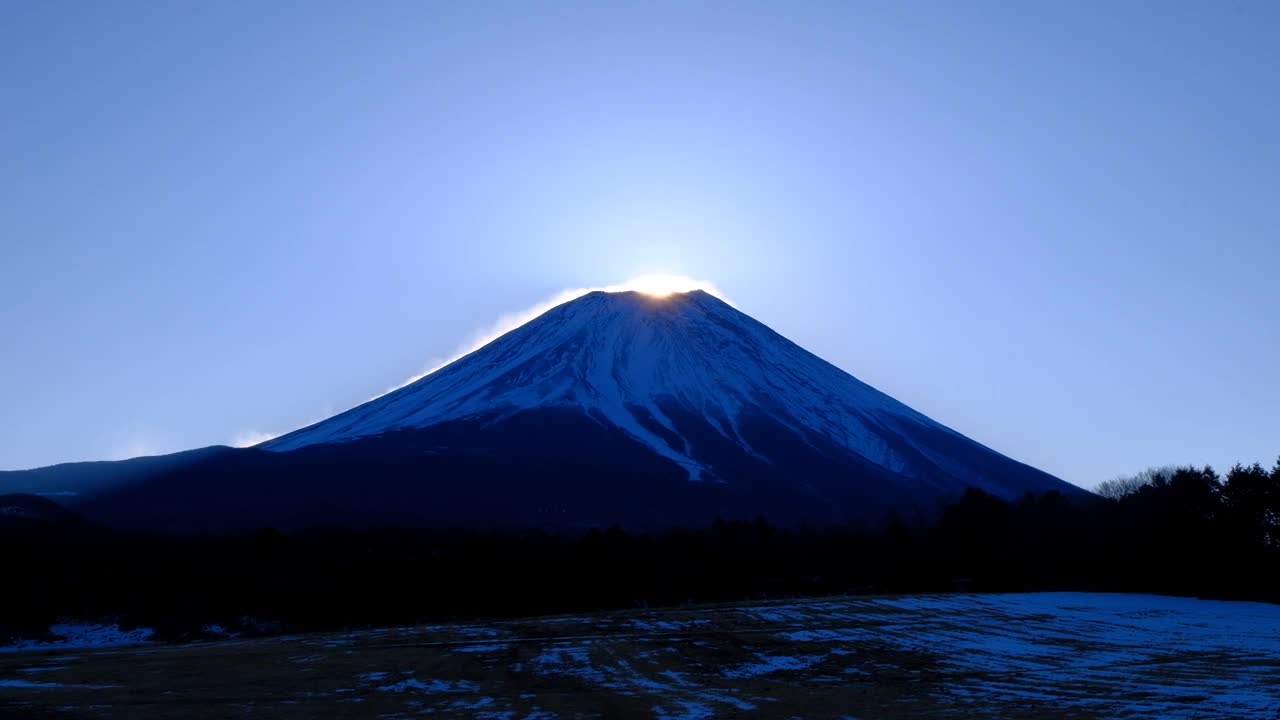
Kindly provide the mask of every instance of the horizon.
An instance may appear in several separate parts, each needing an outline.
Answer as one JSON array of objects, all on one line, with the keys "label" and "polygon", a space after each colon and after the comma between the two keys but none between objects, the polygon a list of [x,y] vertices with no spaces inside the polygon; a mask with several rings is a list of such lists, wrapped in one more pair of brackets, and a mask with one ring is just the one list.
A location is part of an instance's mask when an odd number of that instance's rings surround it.
[{"label": "horizon", "polygon": [[743,311],[824,360],[984,446],[1082,487],[1157,466],[1272,462],[1280,394],[1271,361],[1280,351],[1280,297],[1273,291],[1280,221],[1280,94],[1275,93],[1277,6],[1244,2],[1223,13],[1193,3],[1126,7],[910,4],[892,10],[813,2],[805,12],[717,3],[620,8],[557,2],[539,12],[519,5],[350,8],[282,3],[261,9],[14,4],[0,10],[0,85],[13,100],[0,114],[0,157],[5,157],[0,304],[6,350],[0,357],[0,470],[158,454],[217,444],[241,444],[308,425],[410,381],[564,294],[654,273],[709,279]]},{"label": "horizon", "polygon": [[[486,330],[474,334],[478,339],[460,346],[452,357],[434,364],[428,369],[374,396],[325,418],[278,433],[255,433],[251,441],[242,439],[236,442],[212,445],[239,448],[258,447],[285,436],[301,431],[414,384],[486,347],[506,334],[513,332],[559,307],[596,294],[624,294],[641,295],[660,302],[676,296],[698,293],[705,293],[737,310],[736,306],[712,283],[675,275],[646,274],[622,283],[563,291],[522,311],[505,314]],[[1205,467],[1211,464],[1151,466],[1147,471]],[[201,448],[197,447],[168,452],[132,457],[153,457]],[[836,366],[840,370],[857,379],[852,373]],[[1093,486],[1076,486],[1091,490]],[[1127,477],[1120,475],[1107,480]],[[1232,466],[1225,466],[1214,470],[1222,470]]]},{"label": "horizon", "polygon": [[[459,345],[452,355],[445,359],[431,362],[428,368],[377,394],[327,415],[280,432],[264,433],[253,431],[241,434],[227,442],[118,457],[60,461],[30,468],[0,468],[0,471],[32,469],[68,463],[125,460],[140,457],[153,457],[214,446],[244,448],[257,446],[309,427],[413,384],[485,347],[502,336],[532,322],[553,309],[595,293],[635,293],[659,299],[696,292],[704,292],[739,310],[714,283],[677,275],[650,273],[623,282],[561,291],[522,310],[503,314],[488,326],[472,332],[472,339]],[[1169,463],[1160,467],[1211,467],[1220,472],[1236,464],[1254,462],[1236,460],[1221,466],[1210,463]],[[1072,482],[1076,486],[1091,490],[1099,483],[1088,485]],[[857,379],[857,375],[833,362],[836,367]],[[1103,480],[1125,477],[1130,473],[1119,473]],[[874,388],[893,398],[893,392],[881,388]],[[776,328],[769,328],[786,338],[786,334]],[[990,444],[973,437],[985,446]],[[963,429],[951,428],[965,434]],[[1015,460],[1026,461],[1010,455]]]}]

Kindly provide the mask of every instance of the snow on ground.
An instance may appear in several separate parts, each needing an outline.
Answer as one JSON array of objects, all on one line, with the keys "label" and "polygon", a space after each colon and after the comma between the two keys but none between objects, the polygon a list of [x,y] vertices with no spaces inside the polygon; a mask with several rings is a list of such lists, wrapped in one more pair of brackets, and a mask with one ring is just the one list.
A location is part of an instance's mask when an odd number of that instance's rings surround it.
[{"label": "snow on ground", "polygon": [[[1109,717],[1280,717],[1280,605],[1141,595],[1074,593],[987,595],[946,595],[803,602],[696,611],[716,620],[718,626],[773,630],[744,644],[747,659],[715,666],[689,661],[689,648],[663,642],[663,632],[678,636],[712,620],[638,617],[619,622],[619,629],[650,631],[654,636],[632,639],[653,646],[624,659],[593,651],[594,640],[562,641],[547,645],[530,663],[538,675],[568,675],[607,691],[683,698],[653,705],[655,718],[710,718],[725,712],[749,710],[769,701],[709,687],[714,676],[734,681],[766,680],[837,684],[866,681],[884,670],[886,650],[932,657],[936,699],[947,705],[975,708],[1056,707]],[[656,672],[636,667],[648,663],[679,664],[683,659],[686,669]],[[788,652],[774,652],[774,641],[785,641]]]},{"label": "snow on ground", "polygon": [[108,689],[118,687],[113,685],[77,684],[68,684],[52,682],[41,682],[18,679],[0,679],[0,688],[43,689],[59,689],[66,688],[89,689]]},{"label": "snow on ground", "polygon": [[882,604],[941,618],[955,617],[958,613],[983,619],[979,626],[959,630],[942,622],[919,621],[915,624],[881,628],[882,637],[905,647],[926,647],[945,658],[945,662],[966,674],[948,691],[963,702],[1035,698],[1085,710],[1100,710],[1112,705],[1115,692],[1146,697],[1132,706],[1133,716],[1156,714],[1165,717],[1203,717],[1206,710],[1231,717],[1275,717],[1280,711],[1280,606],[1258,603],[1213,601],[1158,596],[1080,593],[1047,593],[974,596],[917,597],[878,601]]},{"label": "snow on ground", "polygon": [[[108,703],[123,717],[138,698],[239,695],[243,686],[272,695],[254,707],[306,705],[305,717],[325,716],[333,706],[355,703],[375,717],[564,718],[617,715],[683,720],[735,717],[884,717],[1273,718],[1280,717],[1280,606],[1139,595],[1044,593],[846,598],[687,610],[665,610],[520,620],[482,625],[444,625],[180,646],[153,645],[144,652],[43,653],[0,657],[0,710],[6,701]],[[166,673],[173,656],[180,656],[192,686]],[[97,636],[88,631],[64,636],[69,642]],[[222,672],[223,686],[209,683]]]},{"label": "snow on ground", "polygon": [[477,683],[469,681],[453,681],[433,679],[425,681],[409,678],[399,682],[377,687],[378,691],[401,693],[412,691],[427,693],[466,693],[478,691],[479,687]]},{"label": "snow on ground", "polygon": [[0,653],[39,650],[85,649],[119,647],[144,644],[150,641],[155,630],[147,628],[138,628],[130,630],[122,630],[114,624],[59,623],[50,626],[49,633],[58,639],[52,640],[20,640],[9,646],[0,646]]},{"label": "snow on ground", "polygon": [[757,661],[741,665],[724,671],[725,676],[732,679],[749,678],[781,671],[800,671],[805,670],[821,662],[826,659],[827,653],[797,657],[786,655],[773,655],[757,654]]},{"label": "snow on ground", "polygon": [[507,649],[511,645],[504,643],[491,644],[462,645],[451,648],[453,652],[466,653],[489,653]]}]

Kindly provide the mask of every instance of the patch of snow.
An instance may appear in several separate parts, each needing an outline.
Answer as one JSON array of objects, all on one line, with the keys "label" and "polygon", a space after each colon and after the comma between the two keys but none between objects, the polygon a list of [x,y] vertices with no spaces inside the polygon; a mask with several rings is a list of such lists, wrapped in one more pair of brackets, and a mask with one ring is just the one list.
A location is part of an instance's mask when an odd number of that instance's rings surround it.
[{"label": "patch of snow", "polygon": [[451,648],[453,652],[464,653],[486,653],[495,652],[507,649],[511,646],[505,643],[500,643],[496,644],[461,645]]},{"label": "patch of snow", "polygon": [[375,688],[383,692],[403,693],[410,691],[417,691],[425,693],[465,693],[478,691],[480,686],[476,683],[471,681],[429,680],[425,682],[412,678],[395,683]]},{"label": "patch of snow", "polygon": [[597,684],[605,682],[605,675],[593,666],[586,646],[570,644],[558,644],[544,649],[540,654],[530,659],[530,663],[536,672],[555,674],[573,675]]},{"label": "patch of snow", "polygon": [[207,634],[225,638],[238,638],[240,633],[232,631],[220,624],[210,624],[203,627],[202,631]]},{"label": "patch of snow", "polygon": [[684,700],[675,700],[670,703],[676,707],[673,711],[669,706],[656,705],[651,708],[656,720],[708,720],[716,716],[714,708],[708,705]]},{"label": "patch of snow", "polygon": [[148,643],[155,631],[146,627],[126,631],[113,624],[58,623],[49,627],[49,633],[59,638],[53,641],[33,640],[21,640],[11,645],[0,647],[0,652],[16,652],[38,650],[80,649],[121,647]]},{"label": "patch of snow", "polygon": [[805,670],[826,660],[827,654],[796,657],[781,655],[771,655],[757,654],[758,662],[745,664],[735,668],[723,671],[724,676],[733,679],[739,679],[750,678],[781,671],[794,671]]},{"label": "patch of snow", "polygon": [[68,684],[52,682],[39,682],[20,679],[0,679],[0,688],[48,689],[61,689],[65,688],[76,689],[108,689],[120,687],[115,685],[81,684]]},{"label": "patch of snow", "polygon": [[494,704],[495,700],[491,697],[481,697],[474,700],[458,700],[449,702],[448,707],[452,709],[465,710],[475,710],[487,707]]}]

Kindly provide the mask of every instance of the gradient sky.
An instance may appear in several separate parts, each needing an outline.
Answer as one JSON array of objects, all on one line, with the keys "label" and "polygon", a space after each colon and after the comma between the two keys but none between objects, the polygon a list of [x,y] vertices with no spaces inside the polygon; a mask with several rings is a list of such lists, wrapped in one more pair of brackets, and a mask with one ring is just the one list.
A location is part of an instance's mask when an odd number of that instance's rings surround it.
[{"label": "gradient sky", "polygon": [[1280,2],[798,3],[55,2],[11,0],[0,4],[0,469],[169,451],[286,431],[363,401],[445,357],[497,319],[569,288],[617,283],[646,272],[675,272],[712,281],[746,313],[900,400],[1002,452],[1083,486],[1152,465],[1275,460],[1280,444]]}]

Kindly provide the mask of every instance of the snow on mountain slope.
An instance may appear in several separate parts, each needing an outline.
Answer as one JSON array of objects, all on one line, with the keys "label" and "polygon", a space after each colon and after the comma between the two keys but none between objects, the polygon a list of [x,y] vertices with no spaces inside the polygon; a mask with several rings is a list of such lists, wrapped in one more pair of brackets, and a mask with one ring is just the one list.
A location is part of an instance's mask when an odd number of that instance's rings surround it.
[{"label": "snow on mountain slope", "polygon": [[409,385],[336,416],[260,445],[264,449],[283,452],[321,443],[342,443],[391,431],[426,427],[453,420],[478,418],[492,423],[524,410],[551,408],[578,410],[599,421],[616,426],[648,448],[684,468],[692,480],[721,479],[708,469],[698,443],[682,435],[671,409],[703,418],[722,436],[746,454],[770,462],[743,433],[744,420],[764,417],[809,442],[824,442],[906,478],[941,473],[962,484],[988,486],[983,464],[991,455],[1010,465],[1019,465],[937,423],[808,352],[706,292],[694,291],[661,297],[632,292],[594,292],[554,308],[478,350]]}]

